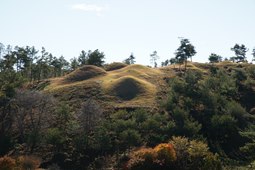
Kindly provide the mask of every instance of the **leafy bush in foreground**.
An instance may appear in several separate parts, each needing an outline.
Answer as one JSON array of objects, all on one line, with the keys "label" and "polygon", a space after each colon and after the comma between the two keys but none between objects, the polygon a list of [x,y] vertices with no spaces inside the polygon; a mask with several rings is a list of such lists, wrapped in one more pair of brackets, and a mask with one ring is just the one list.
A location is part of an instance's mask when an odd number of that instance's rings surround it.
[{"label": "leafy bush in foreground", "polygon": [[205,170],[221,170],[222,168],[221,163],[216,155],[212,154],[209,150],[207,144],[201,141],[194,140],[190,140],[184,137],[174,137],[169,143],[163,143],[158,145],[154,148],[143,148],[133,152],[130,155],[130,159],[126,165],[123,169],[132,170],[155,170],[159,169],[188,170],[200,169]]},{"label": "leafy bush in foreground", "polygon": [[3,170],[13,170],[15,167],[16,166],[15,161],[14,159],[10,157],[4,156],[5,157],[1,157],[0,160],[0,169]]},{"label": "leafy bush in foreground", "polygon": [[131,154],[131,158],[124,169],[137,170],[142,170],[147,169],[145,170],[165,169],[173,168],[174,164],[174,163],[176,160],[176,154],[172,144],[167,143],[163,143],[158,145],[153,149],[151,148],[143,148],[139,150],[132,153]]}]

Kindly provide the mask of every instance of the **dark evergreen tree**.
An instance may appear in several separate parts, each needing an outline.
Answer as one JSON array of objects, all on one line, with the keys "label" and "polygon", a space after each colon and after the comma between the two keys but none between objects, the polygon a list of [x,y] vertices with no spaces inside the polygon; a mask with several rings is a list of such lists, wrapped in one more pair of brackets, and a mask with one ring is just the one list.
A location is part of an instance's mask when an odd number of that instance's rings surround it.
[{"label": "dark evergreen tree", "polygon": [[134,64],[135,62],[135,58],[132,52],[131,54],[128,58],[123,61],[123,63],[130,65],[130,64]]},{"label": "dark evergreen tree", "polygon": [[78,58],[79,65],[83,65],[88,64],[88,58],[87,53],[83,50],[82,49],[81,53]]},{"label": "dark evergreen tree", "polygon": [[246,53],[248,50],[249,49],[244,46],[246,45],[241,44],[243,45],[235,44],[236,45],[232,48],[231,49],[233,52],[234,50],[236,57],[235,55],[235,60],[238,62],[245,62],[246,60]]},{"label": "dark evergreen tree", "polygon": [[5,47],[4,44],[0,43],[0,62],[2,60],[2,56],[3,56],[5,51]]},{"label": "dark evergreen tree", "polygon": [[251,60],[254,61],[255,61],[255,47],[252,52],[253,59]]},{"label": "dark evergreen tree", "polygon": [[134,64],[135,62],[135,56],[133,54],[132,52],[129,58],[130,64]]},{"label": "dark evergreen tree", "polygon": [[87,64],[92,65],[99,66],[99,67],[103,65],[104,63],[104,56],[105,56],[103,52],[100,52],[98,49],[92,52],[90,50],[87,55],[88,55],[88,57]]},{"label": "dark evergreen tree", "polygon": [[176,51],[175,53],[177,62],[180,63],[184,63],[185,65],[185,70],[186,72],[187,60],[189,58],[190,58],[196,54],[195,47],[191,44],[189,40],[187,39],[182,38],[180,41],[181,45],[179,47]]},{"label": "dark evergreen tree", "polygon": [[171,65],[176,63],[176,58],[171,58],[169,61]]},{"label": "dark evergreen tree", "polygon": [[71,70],[74,70],[78,68],[79,67],[79,63],[76,57],[75,57],[71,59],[70,62],[70,66]]},{"label": "dark evergreen tree", "polygon": [[210,53],[212,54],[209,56],[209,59],[210,63],[217,63],[222,61],[222,57],[221,56],[214,53]]}]

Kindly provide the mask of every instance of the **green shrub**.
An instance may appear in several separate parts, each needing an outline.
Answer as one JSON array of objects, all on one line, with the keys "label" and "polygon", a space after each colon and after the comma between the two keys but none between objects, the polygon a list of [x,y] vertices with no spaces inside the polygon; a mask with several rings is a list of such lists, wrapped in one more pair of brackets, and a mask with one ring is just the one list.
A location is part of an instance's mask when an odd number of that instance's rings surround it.
[{"label": "green shrub", "polygon": [[52,129],[48,129],[46,136],[46,141],[48,144],[52,144],[53,146],[58,148],[59,147],[65,142],[63,141],[65,141],[63,132],[60,129],[56,128],[50,128]]},{"label": "green shrub", "polygon": [[211,153],[209,150],[208,146],[204,142],[195,140],[189,140],[188,138],[182,137],[173,137],[170,143],[172,143],[176,152],[177,160],[176,165],[177,169],[184,169],[191,170],[195,169],[214,170],[220,170],[222,169],[221,164],[217,156]]},{"label": "green shrub", "polygon": [[124,130],[124,131],[120,133],[120,139],[122,142],[120,143],[122,143],[124,147],[128,147],[128,148],[132,146],[136,146],[140,143],[141,139],[141,136],[137,130],[133,129],[128,129]]},{"label": "green shrub", "polygon": [[130,159],[123,169],[129,170],[142,170],[144,169],[149,170],[153,170],[154,166],[154,161],[156,157],[156,155],[155,151],[151,148],[143,148],[133,152],[130,155]]},{"label": "green shrub", "polygon": [[235,78],[237,82],[238,82],[246,80],[248,76],[247,75],[247,74],[244,69],[240,68],[238,68],[234,69],[234,72],[232,73],[234,78]]},{"label": "green shrub", "polygon": [[251,65],[251,66],[247,68],[248,75],[253,79],[255,79],[255,66],[253,65]]}]

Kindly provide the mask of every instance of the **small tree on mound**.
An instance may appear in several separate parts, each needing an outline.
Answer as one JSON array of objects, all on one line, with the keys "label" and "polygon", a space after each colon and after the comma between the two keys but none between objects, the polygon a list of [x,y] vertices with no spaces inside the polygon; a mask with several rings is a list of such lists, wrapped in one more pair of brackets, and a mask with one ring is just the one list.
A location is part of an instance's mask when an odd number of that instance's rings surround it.
[{"label": "small tree on mound", "polygon": [[159,55],[158,57],[157,51],[153,51],[152,55],[151,53],[150,56],[150,61],[153,66],[154,64],[155,69],[157,66],[157,60],[159,59]]},{"label": "small tree on mound", "polygon": [[130,62],[130,64],[134,64],[135,62],[135,57],[132,52],[129,58]]},{"label": "small tree on mound", "polygon": [[78,68],[79,64],[79,63],[76,57],[75,57],[71,59],[70,62],[70,67],[72,71]]},{"label": "small tree on mound", "polygon": [[87,64],[91,65],[95,65],[100,67],[101,66],[104,64],[104,60],[103,60],[105,55],[104,54],[102,51],[101,53],[98,49],[92,52],[89,51],[88,53],[88,57]]},{"label": "small tree on mound", "polygon": [[190,58],[196,54],[195,47],[191,44],[189,40],[187,39],[182,38],[180,44],[181,42],[181,44],[178,49],[177,49],[175,53],[177,62],[180,63],[184,63],[185,65],[185,70],[186,72],[187,60],[189,58]]},{"label": "small tree on mound", "polygon": [[255,61],[255,47],[252,52],[253,59],[251,60],[254,61]]},{"label": "small tree on mound", "polygon": [[210,53],[212,54],[209,56],[209,59],[210,63],[218,63],[222,61],[222,57],[221,56],[214,53]]},{"label": "small tree on mound", "polygon": [[135,64],[135,57],[132,52],[131,54],[128,58],[123,61],[123,63],[130,65],[131,64]]},{"label": "small tree on mound", "polygon": [[87,57],[87,53],[83,50],[82,49],[81,53],[78,58],[79,65],[83,65],[87,64],[87,59],[88,61]]},{"label": "small tree on mound", "polygon": [[236,45],[232,48],[231,49],[233,52],[234,50],[236,57],[235,55],[235,60],[238,62],[245,62],[246,58],[246,53],[248,50],[249,49],[244,46],[246,45],[241,44],[243,45],[235,44]]}]

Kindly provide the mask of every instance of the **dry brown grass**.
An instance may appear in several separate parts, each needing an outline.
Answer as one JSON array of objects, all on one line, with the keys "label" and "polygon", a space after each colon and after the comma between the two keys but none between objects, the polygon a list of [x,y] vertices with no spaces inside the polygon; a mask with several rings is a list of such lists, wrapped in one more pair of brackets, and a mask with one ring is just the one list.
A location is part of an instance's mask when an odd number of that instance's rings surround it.
[{"label": "dry brown grass", "polygon": [[127,64],[119,62],[115,62],[108,64],[104,65],[104,69],[107,71],[111,71],[123,68],[127,66]]},{"label": "dry brown grass", "polygon": [[147,81],[131,76],[126,76],[113,80],[113,82],[111,84],[109,83],[104,87],[109,95],[113,95],[125,101],[129,101],[134,99],[139,100],[139,98],[143,97],[149,98],[153,100],[153,96],[155,96],[156,92],[156,86],[153,85]]},{"label": "dry brown grass", "polygon": [[[107,72],[102,75],[79,81],[66,81],[66,77],[51,79],[51,83],[44,90],[50,93],[59,98],[63,101],[67,101],[76,107],[78,107],[81,102],[91,97],[95,98],[105,105],[109,105],[113,107],[124,107],[122,108],[130,107],[153,107],[157,104],[156,99],[156,95],[160,88],[158,86],[164,85],[166,84],[163,78],[169,74],[159,69],[155,69],[140,65],[134,65],[129,65],[123,68]],[[78,73],[76,71],[70,74]]]},{"label": "dry brown grass", "polygon": [[86,80],[97,76],[104,75],[106,74],[106,71],[101,68],[94,66],[90,65],[86,65],[84,66],[83,66],[72,72],[65,77],[65,81],[69,82],[73,82]]}]

